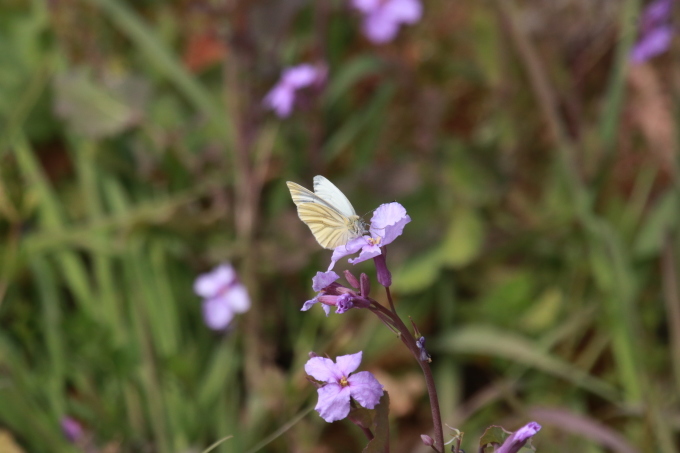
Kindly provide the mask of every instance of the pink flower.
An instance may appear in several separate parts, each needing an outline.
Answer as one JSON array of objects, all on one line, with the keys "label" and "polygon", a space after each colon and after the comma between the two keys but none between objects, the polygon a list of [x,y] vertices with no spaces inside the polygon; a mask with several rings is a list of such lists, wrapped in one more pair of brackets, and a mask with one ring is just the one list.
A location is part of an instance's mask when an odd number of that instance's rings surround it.
[{"label": "pink flower", "polygon": [[[370,290],[369,284],[365,283],[361,286],[361,291],[357,292],[335,282],[340,278],[339,275],[332,271],[326,272],[318,272],[313,279],[313,290],[318,292],[314,298],[305,302],[301,311],[307,311],[314,305],[320,302],[327,316],[329,315],[331,306],[336,306],[336,313],[341,314],[352,308],[366,308],[371,304],[367,297]],[[362,279],[367,280],[366,274],[362,274]]]},{"label": "pink flower", "polygon": [[206,325],[213,330],[221,330],[227,327],[236,313],[246,312],[250,307],[250,299],[246,288],[238,279],[234,269],[230,264],[222,264],[209,273],[199,275],[194,284],[194,292],[203,298],[203,314]]},{"label": "pink flower", "polygon": [[[361,236],[350,241],[346,244],[338,247],[334,250],[329,268],[329,272],[338,260],[348,255],[360,252],[359,257],[352,259],[348,259],[350,263],[355,264],[373,258],[380,256],[382,254],[381,247],[389,244],[402,234],[405,225],[411,221],[410,217],[403,206],[396,202],[380,205],[374,212],[369,230],[370,235]],[[383,281],[379,282],[384,285]]]},{"label": "pink flower", "polygon": [[379,402],[383,394],[383,387],[371,373],[366,371],[352,374],[358,367],[362,358],[362,351],[358,353],[337,357],[335,364],[331,359],[320,357],[313,357],[305,364],[305,371],[317,381],[326,382],[318,391],[319,399],[315,409],[326,422],[331,422],[343,419],[349,414],[351,397],[360,405],[368,409],[373,409]]},{"label": "pink flower", "polygon": [[420,20],[422,13],[422,6],[419,0],[352,0],[352,5],[364,15],[362,27],[364,33],[368,39],[374,43],[379,44],[385,43],[391,41],[396,35],[399,29],[402,24],[412,24]]},{"label": "pink flower", "polygon": [[308,64],[303,64],[286,69],[283,73],[279,81],[270,91],[266,96],[263,101],[266,106],[275,111],[278,116],[282,118],[288,117],[291,113],[295,104],[296,96],[297,91],[303,88],[323,83],[326,77],[326,72],[325,68]]},{"label": "pink flower", "polygon": [[84,431],[81,425],[78,421],[71,417],[67,416],[62,417],[60,424],[62,431],[65,437],[72,443],[76,443],[80,441],[83,437]]},{"label": "pink flower", "polygon": [[495,453],[516,453],[525,445],[528,440],[540,431],[541,427],[542,426],[535,422],[530,422],[509,436],[500,448]]},{"label": "pink flower", "polygon": [[640,19],[640,31],[638,40],[631,50],[630,58],[633,63],[642,63],[658,55],[663,53],[669,49],[674,33],[674,29],[671,24],[673,5],[674,0],[655,0],[648,5],[644,10]]}]

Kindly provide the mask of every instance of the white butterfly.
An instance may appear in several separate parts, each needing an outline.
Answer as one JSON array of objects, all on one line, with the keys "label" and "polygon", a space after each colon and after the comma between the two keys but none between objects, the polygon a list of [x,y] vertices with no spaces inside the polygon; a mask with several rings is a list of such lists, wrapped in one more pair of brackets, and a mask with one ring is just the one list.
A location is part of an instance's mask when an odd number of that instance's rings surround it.
[{"label": "white butterfly", "polygon": [[328,249],[333,249],[348,242],[353,239],[362,235],[366,231],[364,224],[345,195],[333,184],[323,176],[317,175],[314,179],[314,193],[296,183],[288,181],[287,184],[293,200],[297,207],[299,217],[310,229],[321,246]]}]

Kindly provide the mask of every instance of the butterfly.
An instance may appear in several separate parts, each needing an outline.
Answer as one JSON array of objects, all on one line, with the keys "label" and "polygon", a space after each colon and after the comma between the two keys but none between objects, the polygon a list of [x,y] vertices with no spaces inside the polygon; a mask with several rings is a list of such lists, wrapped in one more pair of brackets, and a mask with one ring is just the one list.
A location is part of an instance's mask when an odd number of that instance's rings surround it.
[{"label": "butterfly", "polygon": [[292,199],[296,205],[299,217],[310,229],[318,243],[323,247],[329,249],[334,249],[362,235],[366,230],[363,222],[357,214],[348,199],[336,186],[323,176],[317,175],[314,179],[314,192],[307,189],[296,183],[289,181],[287,183]]}]

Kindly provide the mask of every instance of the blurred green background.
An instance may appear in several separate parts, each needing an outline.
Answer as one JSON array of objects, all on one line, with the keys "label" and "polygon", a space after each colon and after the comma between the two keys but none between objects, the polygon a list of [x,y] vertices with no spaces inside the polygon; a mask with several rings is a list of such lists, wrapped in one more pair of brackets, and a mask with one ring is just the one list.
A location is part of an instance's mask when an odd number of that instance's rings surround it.
[{"label": "blurred green background", "polygon": [[[298,218],[284,181],[311,187],[313,175],[323,174],[336,183],[365,217],[381,203],[398,200],[414,219],[389,251],[399,314],[412,317],[428,340],[445,422],[465,432],[463,447],[470,453],[487,425],[499,424],[512,431],[532,419],[544,425],[534,442],[539,452],[679,452],[680,326],[677,145],[680,116],[680,60],[676,49],[641,66],[628,63],[642,2],[577,0],[428,1],[419,24],[403,28],[394,42],[376,47],[361,35],[359,15],[343,0],[181,0],[4,0],[0,14],[0,452],[198,452],[232,434],[215,452],[361,452],[363,434],[347,421],[328,424],[311,411],[317,394],[302,370],[309,351],[333,356],[364,350],[362,368],[374,372],[391,394],[393,453],[424,451],[418,436],[432,427],[420,369],[392,333],[364,310],[324,317],[321,309],[298,311],[311,294],[311,276],[327,267],[331,252],[322,250]],[[254,306],[225,333],[213,333],[202,323],[200,299],[192,292],[194,278],[221,262],[232,262],[250,291]],[[261,101],[287,65],[327,62],[329,83],[284,121],[265,110]],[[59,423],[67,415],[82,424],[86,437],[74,446],[65,438]],[[370,261],[351,268],[374,276]],[[373,278],[374,298],[386,299]]]}]

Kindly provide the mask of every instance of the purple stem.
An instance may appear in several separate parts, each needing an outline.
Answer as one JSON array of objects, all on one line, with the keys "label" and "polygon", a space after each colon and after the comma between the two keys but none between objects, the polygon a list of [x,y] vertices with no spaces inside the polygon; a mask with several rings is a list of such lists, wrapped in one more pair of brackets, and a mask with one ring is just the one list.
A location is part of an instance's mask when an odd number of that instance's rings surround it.
[{"label": "purple stem", "polygon": [[[435,445],[438,447],[435,450],[441,453],[444,444],[443,439],[443,431],[437,393],[433,376],[428,362],[419,360],[419,350],[413,337],[406,326],[396,313],[390,311],[373,299],[372,302],[373,312],[377,314],[381,320],[389,319],[391,325],[397,329],[400,333],[400,337],[420,365],[425,377],[427,387],[430,401],[432,415]],[[388,298],[391,300],[389,293],[389,288],[386,288],[388,292]]]}]

